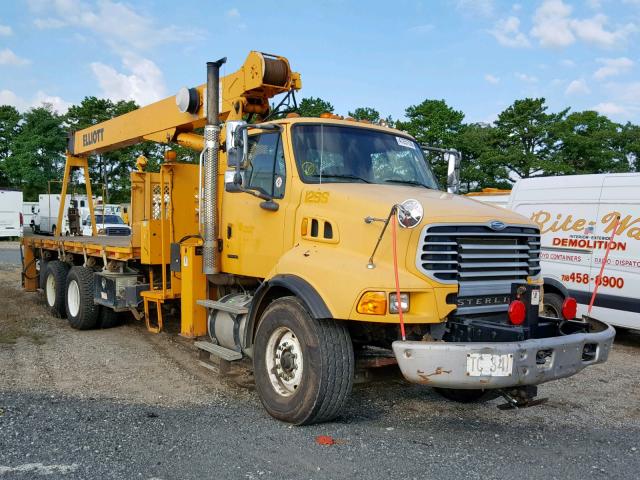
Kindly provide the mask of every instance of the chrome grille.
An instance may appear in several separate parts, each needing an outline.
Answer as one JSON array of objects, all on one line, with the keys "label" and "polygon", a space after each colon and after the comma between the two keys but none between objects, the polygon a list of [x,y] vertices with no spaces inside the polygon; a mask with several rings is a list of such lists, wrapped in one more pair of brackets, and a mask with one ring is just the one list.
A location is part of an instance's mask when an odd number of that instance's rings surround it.
[{"label": "chrome grille", "polygon": [[477,224],[448,225],[427,225],[423,230],[417,254],[416,263],[419,270],[429,277],[441,283],[459,283],[461,296],[464,290],[475,293],[492,293],[509,291],[511,283],[525,281],[528,276],[536,276],[540,271],[540,234],[538,228],[530,226],[508,225],[502,230],[494,231],[487,225]]}]

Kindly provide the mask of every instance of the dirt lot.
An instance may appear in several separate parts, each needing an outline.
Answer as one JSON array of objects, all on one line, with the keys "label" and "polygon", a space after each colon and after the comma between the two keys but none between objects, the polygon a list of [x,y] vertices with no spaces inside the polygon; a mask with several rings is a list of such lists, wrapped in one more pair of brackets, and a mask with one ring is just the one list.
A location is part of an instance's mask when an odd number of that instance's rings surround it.
[{"label": "dirt lot", "polygon": [[[477,405],[462,405],[445,401],[427,387],[410,385],[399,379],[357,387],[343,417],[330,424],[296,429],[270,419],[264,412],[255,393],[198,365],[194,348],[172,334],[151,335],[135,321],[114,329],[79,332],[71,329],[64,320],[51,317],[39,295],[19,290],[20,270],[0,260],[0,478],[32,478],[43,474],[50,478],[338,478],[348,476],[355,478],[503,478],[518,469],[522,478],[575,478],[595,475],[610,478],[630,478],[638,474],[640,460],[640,335],[629,332],[619,336],[608,363],[590,368],[572,378],[542,386],[541,395],[550,399],[545,405],[517,411],[501,411],[496,408],[499,400]],[[331,435],[340,441],[332,447],[319,446],[313,439],[320,434]]]}]

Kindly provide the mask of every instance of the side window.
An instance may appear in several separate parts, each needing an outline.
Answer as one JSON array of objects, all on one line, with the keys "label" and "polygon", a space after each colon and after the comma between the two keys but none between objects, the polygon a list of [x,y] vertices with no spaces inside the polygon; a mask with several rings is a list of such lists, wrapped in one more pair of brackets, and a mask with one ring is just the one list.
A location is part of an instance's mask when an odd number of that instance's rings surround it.
[{"label": "side window", "polygon": [[248,168],[245,173],[245,187],[256,189],[275,198],[280,198],[284,197],[286,172],[285,163],[280,133],[266,133],[252,136],[249,139]]}]

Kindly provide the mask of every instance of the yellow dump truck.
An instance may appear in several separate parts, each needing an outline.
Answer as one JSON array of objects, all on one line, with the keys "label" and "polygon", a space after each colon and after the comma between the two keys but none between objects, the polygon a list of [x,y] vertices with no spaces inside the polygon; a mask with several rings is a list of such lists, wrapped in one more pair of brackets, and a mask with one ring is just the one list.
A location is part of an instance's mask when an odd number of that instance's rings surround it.
[{"label": "yellow dump truck", "polygon": [[[426,160],[422,147],[407,132],[329,114],[306,119],[270,106],[269,100],[280,93],[290,100],[302,83],[285,58],[252,51],[238,72],[219,78],[220,61],[207,63],[207,83],[180,91],[177,95],[70,135],[62,197],[73,169],[83,169],[88,180],[87,157],[144,141],[179,144],[200,151],[199,163],[178,162],[174,151],[168,151],[158,173],[145,171],[146,159],[141,157],[131,175],[130,236],[116,237],[96,235],[81,237],[24,237],[24,287],[30,291],[42,290],[51,309],[79,330],[116,325],[119,312],[130,312],[154,333],[163,329],[163,311],[169,306],[180,312],[181,335],[198,340],[198,347],[228,362],[252,360],[257,391],[267,412],[276,418],[299,425],[335,419],[348,398],[357,366],[396,363],[407,380],[436,387],[445,397],[460,401],[478,400],[489,391],[498,392],[516,407],[531,401],[537,384],[575,374],[589,365],[606,361],[615,333],[606,323],[590,318],[575,319],[575,302],[566,300],[560,320],[539,316],[543,300],[540,270],[540,236],[538,227],[522,216],[441,190]],[[90,213],[94,217],[91,188],[87,185]],[[455,160],[451,169],[452,186],[456,180]]]}]

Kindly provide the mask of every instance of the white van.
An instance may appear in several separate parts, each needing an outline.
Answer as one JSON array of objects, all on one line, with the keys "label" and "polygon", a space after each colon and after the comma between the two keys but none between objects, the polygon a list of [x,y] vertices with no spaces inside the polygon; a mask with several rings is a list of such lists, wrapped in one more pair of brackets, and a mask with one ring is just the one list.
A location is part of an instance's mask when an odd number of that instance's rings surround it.
[{"label": "white van", "polygon": [[[535,221],[541,228],[541,262],[545,285],[544,303],[547,314],[558,315],[565,296],[575,297],[579,304],[579,314],[586,313],[596,281],[600,283],[592,315],[620,327],[640,329],[640,173],[546,177],[519,180],[513,188],[507,207]],[[597,281],[616,218],[619,214],[620,223],[601,279]]]},{"label": "white van", "polygon": [[23,194],[21,191],[0,189],[0,238],[15,237],[21,237],[23,234],[23,218],[22,214],[23,202]]}]

